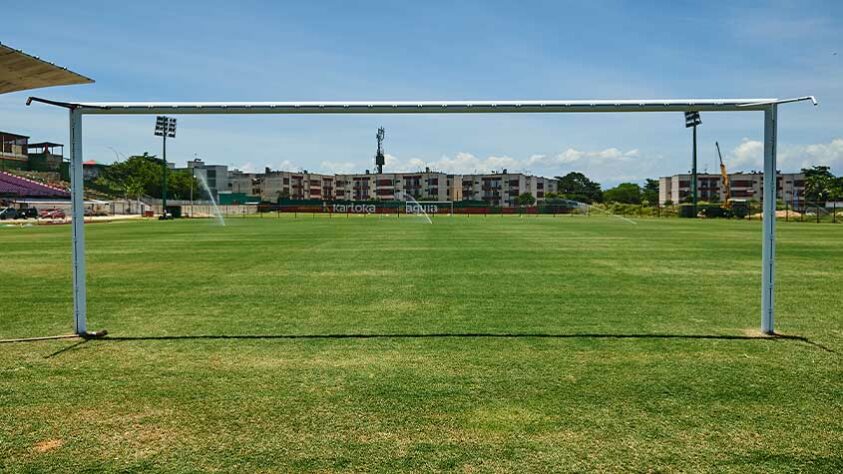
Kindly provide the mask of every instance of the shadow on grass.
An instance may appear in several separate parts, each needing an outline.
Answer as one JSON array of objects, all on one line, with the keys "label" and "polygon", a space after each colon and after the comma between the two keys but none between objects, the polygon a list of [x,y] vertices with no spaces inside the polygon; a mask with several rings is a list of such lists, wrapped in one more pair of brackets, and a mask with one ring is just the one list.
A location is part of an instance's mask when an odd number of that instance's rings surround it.
[{"label": "shadow on grass", "polygon": [[790,335],[751,336],[729,335],[692,335],[670,334],[610,334],[588,333],[557,334],[539,333],[433,333],[413,334],[387,333],[385,334],[289,334],[267,335],[173,335],[151,336],[106,336],[96,340],[105,341],[153,341],[206,340],[266,340],[279,339],[284,340],[315,339],[416,339],[457,338],[480,339],[484,338],[495,339],[543,338],[552,339],[676,339],[770,341],[799,341],[830,353],[837,353],[830,348],[802,336]]},{"label": "shadow on grass", "polygon": [[47,359],[52,358],[62,354],[63,353],[77,348],[88,342],[88,339],[82,339],[82,340],[63,348],[48,355],[43,358]]}]

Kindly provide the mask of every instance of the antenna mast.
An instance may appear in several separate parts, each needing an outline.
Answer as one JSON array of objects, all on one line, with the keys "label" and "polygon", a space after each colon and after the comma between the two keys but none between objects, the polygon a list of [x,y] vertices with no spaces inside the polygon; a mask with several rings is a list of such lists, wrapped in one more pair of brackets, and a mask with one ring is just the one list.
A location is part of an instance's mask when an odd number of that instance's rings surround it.
[{"label": "antenna mast", "polygon": [[385,158],[382,145],[385,138],[385,130],[383,127],[379,127],[376,135],[377,141],[377,152],[375,158],[375,164],[377,168],[377,173],[382,175],[383,171],[383,167],[385,163]]}]

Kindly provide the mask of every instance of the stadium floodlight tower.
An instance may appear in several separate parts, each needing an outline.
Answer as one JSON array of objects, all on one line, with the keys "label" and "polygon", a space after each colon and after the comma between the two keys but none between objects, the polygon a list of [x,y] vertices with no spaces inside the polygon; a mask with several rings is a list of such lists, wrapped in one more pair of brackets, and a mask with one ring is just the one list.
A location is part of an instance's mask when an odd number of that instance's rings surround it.
[{"label": "stadium floodlight tower", "polygon": [[698,183],[697,160],[697,128],[701,123],[700,115],[698,111],[685,112],[685,128],[692,128],[692,176],[691,180],[692,192],[692,201],[693,217],[696,217],[698,212]]},{"label": "stadium floodlight tower", "polygon": [[167,138],[175,138],[176,134],[176,118],[161,116],[157,116],[154,135],[162,137],[162,164],[163,168],[162,173],[162,214],[161,219],[168,219],[166,210],[167,204],[167,184],[168,170],[166,154],[166,146]]},{"label": "stadium floodlight tower", "polygon": [[73,254],[74,311],[75,331],[81,335],[86,335],[86,298],[84,226],[78,224],[85,218],[82,204],[82,115],[222,114],[430,114],[559,113],[726,112],[764,112],[764,171],[762,259],[762,302],[761,331],[773,335],[774,295],[776,176],[777,116],[778,105],[808,100],[818,105],[813,95],[788,99],[655,99],[611,100],[522,100],[480,101],[407,101],[253,102],[66,102],[30,97],[27,104],[35,101],[65,108],[69,111],[71,172],[73,192]]}]

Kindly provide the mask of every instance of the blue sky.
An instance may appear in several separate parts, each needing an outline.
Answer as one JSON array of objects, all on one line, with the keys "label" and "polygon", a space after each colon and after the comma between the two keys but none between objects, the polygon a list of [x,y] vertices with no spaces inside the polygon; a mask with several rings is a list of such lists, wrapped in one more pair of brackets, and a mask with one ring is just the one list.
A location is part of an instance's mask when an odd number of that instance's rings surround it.
[{"label": "blue sky", "polygon": [[[522,99],[781,97],[814,94],[820,99],[820,108],[798,103],[780,108],[780,169],[789,172],[810,164],[828,164],[840,175],[843,165],[843,2],[671,2],[454,1],[190,2],[22,2],[4,12],[3,42],[96,79],[96,84],[0,95],[0,129],[30,135],[33,140],[67,141],[67,113],[45,106],[24,107],[28,95],[70,100],[169,100],[178,101]],[[405,171],[427,166],[457,173],[506,168],[550,176],[581,170],[606,185],[687,171],[690,166],[690,137],[680,114],[417,116],[180,116],[178,138],[168,144],[168,158],[180,164],[195,157],[252,171],[269,167],[331,172],[361,171],[372,166],[377,126],[387,129],[388,170]],[[719,141],[730,170],[759,169],[763,128],[760,113],[708,114],[699,130],[701,170],[716,171],[715,139]],[[154,117],[85,117],[84,157],[108,163],[123,155],[160,152],[160,141],[152,135]]]}]

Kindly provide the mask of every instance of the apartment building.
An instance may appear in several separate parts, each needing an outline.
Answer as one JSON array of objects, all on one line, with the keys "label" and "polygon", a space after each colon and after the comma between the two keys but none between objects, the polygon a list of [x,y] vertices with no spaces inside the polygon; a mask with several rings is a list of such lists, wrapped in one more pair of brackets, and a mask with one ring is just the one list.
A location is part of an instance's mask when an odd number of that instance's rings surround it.
[{"label": "apartment building", "polygon": [[262,201],[269,202],[276,202],[279,198],[300,200],[307,199],[324,199],[329,200],[335,198],[335,176],[308,172],[274,171],[267,168],[264,173],[245,173],[235,170],[229,174],[230,191],[234,193],[243,193],[253,196],[259,196]]},{"label": "apartment building", "polygon": [[[659,178],[659,203],[663,205],[669,201],[675,204],[688,201],[692,196],[691,186],[692,174],[679,174],[672,176]],[[760,201],[763,191],[763,173],[757,172],[744,173],[743,172],[729,174],[732,199]],[[805,185],[805,176],[801,173],[777,173],[777,198],[791,202],[796,202],[804,199]],[[697,178],[698,188],[698,197],[700,201],[721,202],[725,200],[725,193],[720,174],[698,174]]]},{"label": "apartment building", "polygon": [[336,174],[335,198],[345,200],[368,200],[372,199],[387,200],[406,200],[410,197],[417,200],[430,201],[439,201],[460,200],[461,192],[458,188],[459,176],[427,170],[412,173],[350,174]]},{"label": "apartment building", "polygon": [[547,193],[557,192],[558,186],[557,180],[518,173],[509,173],[504,169],[501,173],[461,175],[461,184],[462,200],[482,200],[491,205],[506,207],[517,205],[518,196],[525,193],[529,193],[536,198],[537,202],[544,201]]},{"label": "apartment building", "polygon": [[273,171],[267,168],[264,173],[246,173],[236,170],[228,172],[227,186],[229,192],[257,196],[264,202],[277,202],[279,198],[294,199],[352,200],[357,201],[380,200],[389,201],[393,200],[446,201],[481,200],[497,206],[516,206],[518,195],[529,191],[540,203],[548,192],[557,192],[557,180],[518,173],[496,173],[477,175],[457,175],[426,169],[422,171],[399,173],[358,173],[329,175],[307,172]]}]

